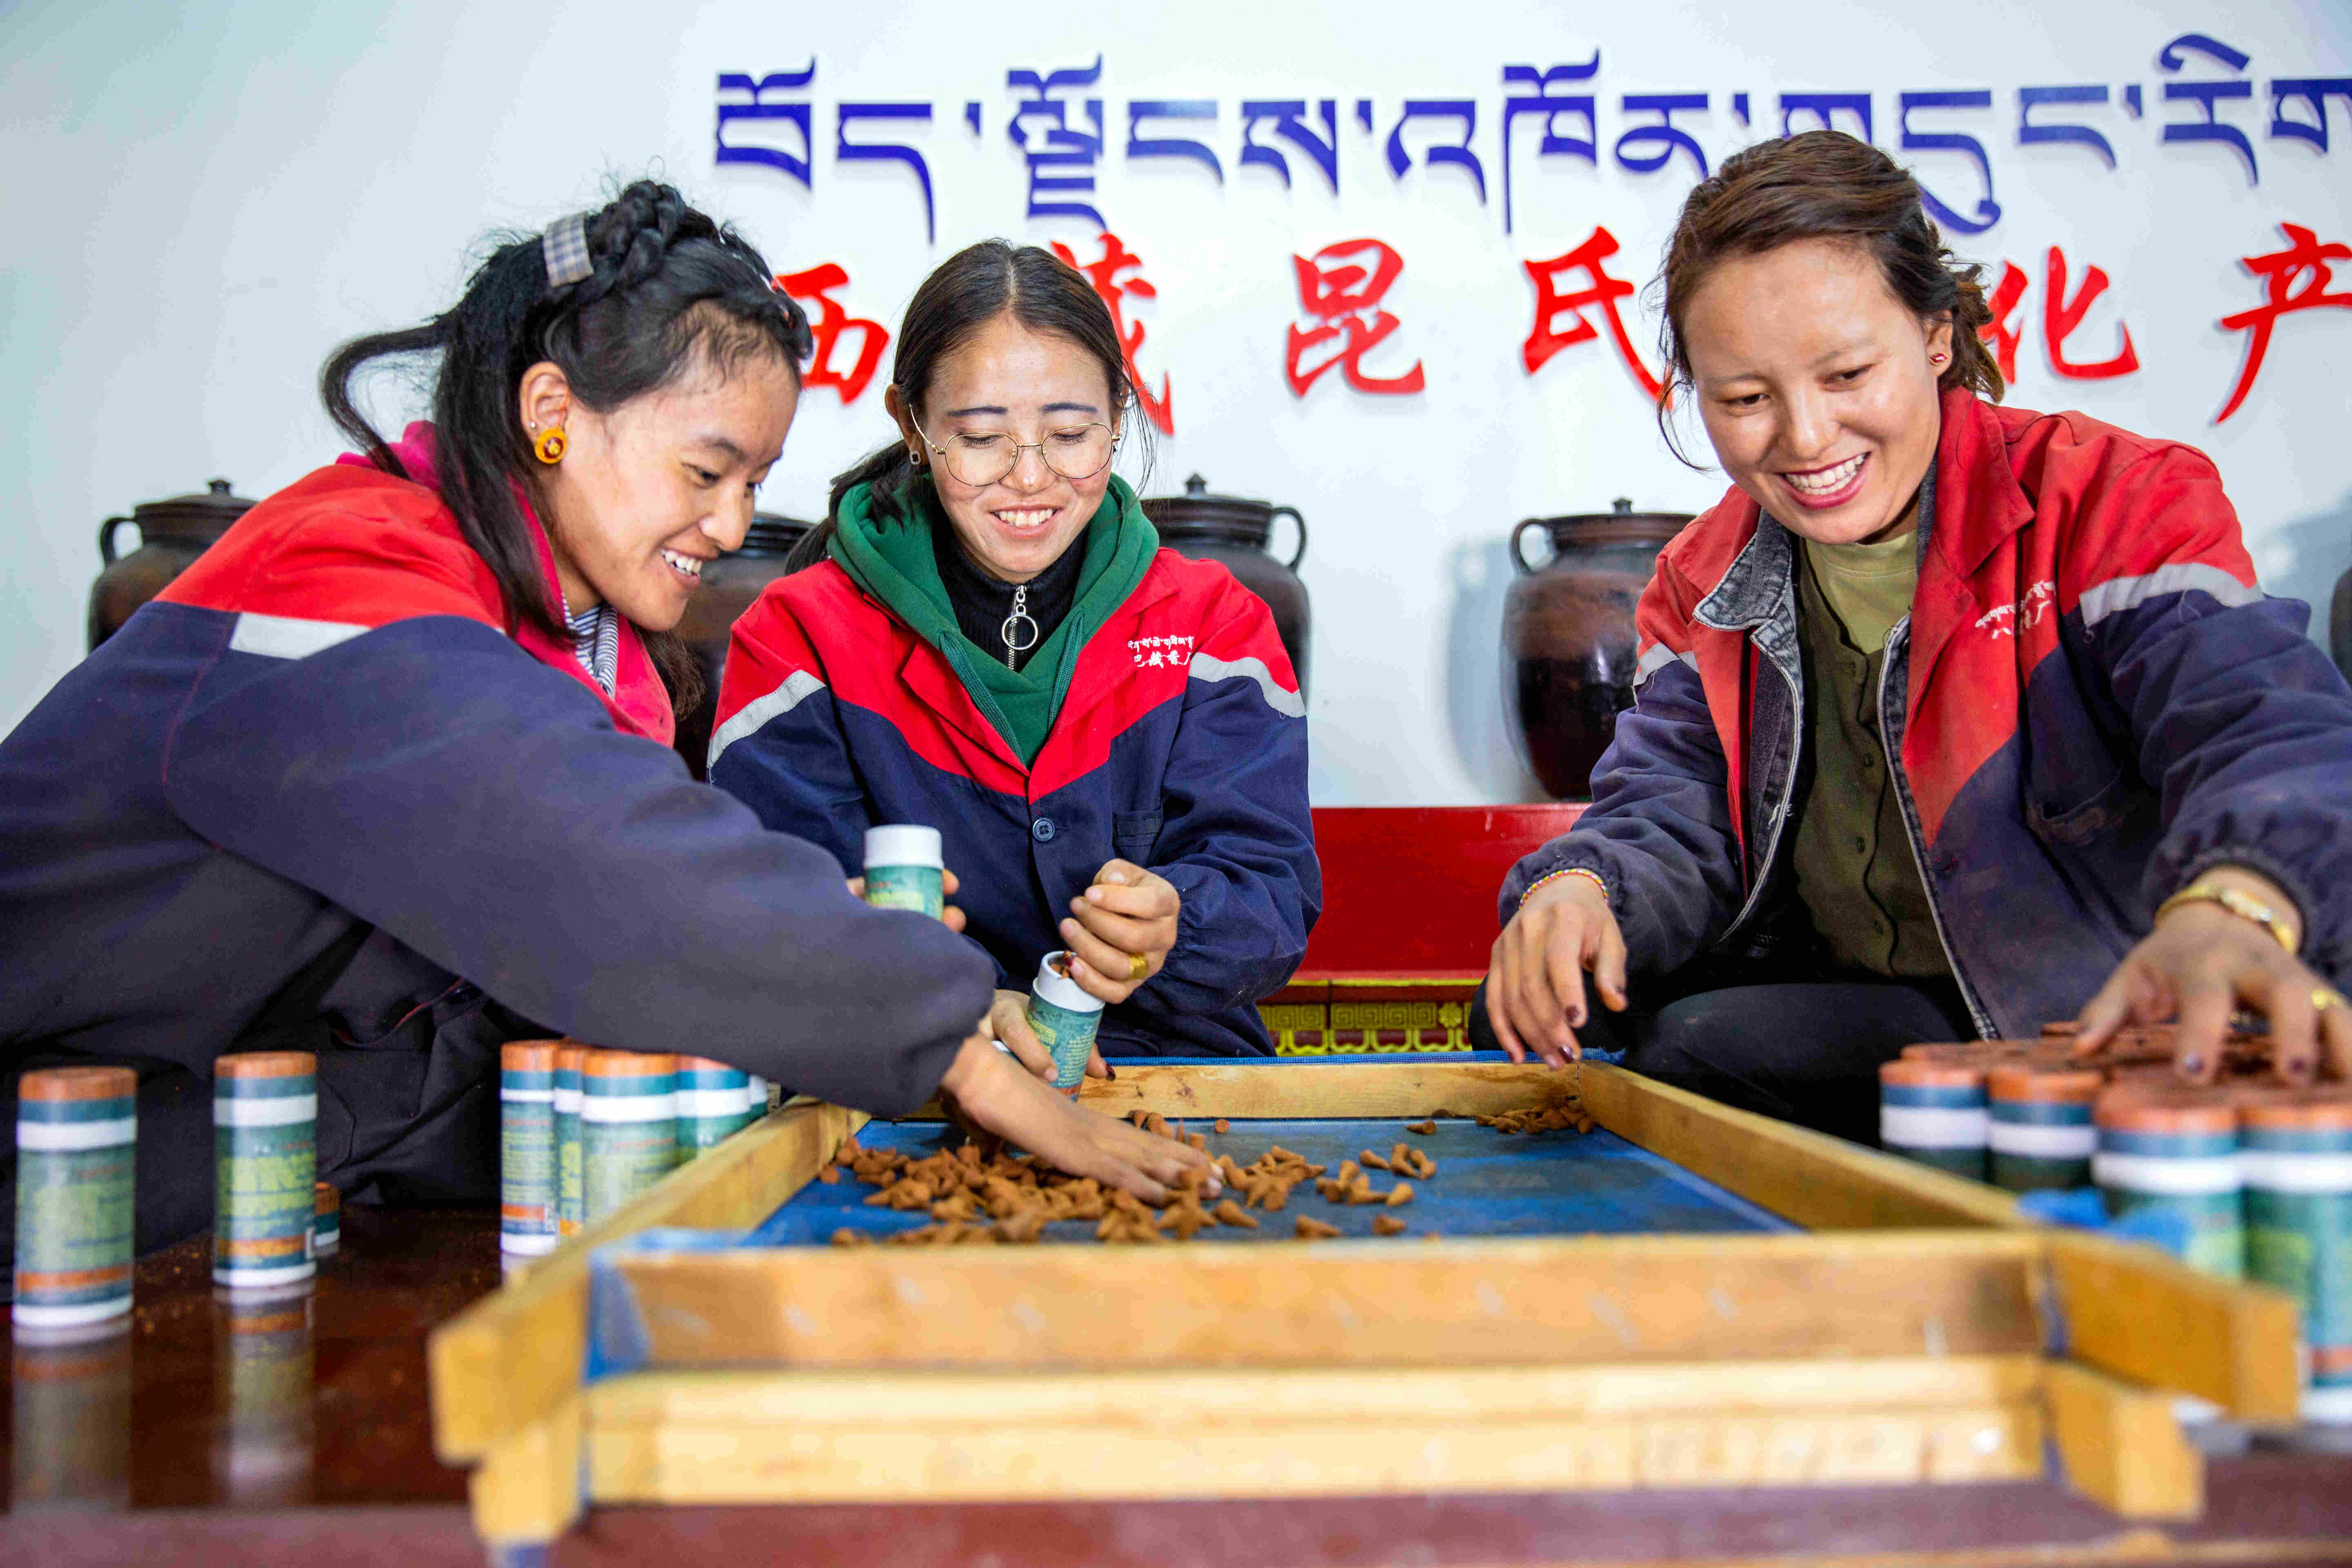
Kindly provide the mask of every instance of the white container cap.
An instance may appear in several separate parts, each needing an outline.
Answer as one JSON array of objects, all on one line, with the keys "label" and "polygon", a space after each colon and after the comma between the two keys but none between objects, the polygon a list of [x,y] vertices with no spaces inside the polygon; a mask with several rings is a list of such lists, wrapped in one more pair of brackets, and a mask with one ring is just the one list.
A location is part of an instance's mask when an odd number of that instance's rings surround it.
[{"label": "white container cap", "polygon": [[1104,1003],[1053,967],[1055,959],[1068,959],[1071,955],[1065,951],[1046,953],[1041,961],[1033,986],[1034,995],[1071,1012],[1090,1012],[1102,1010]]},{"label": "white container cap", "polygon": [[941,833],[935,827],[909,825],[887,825],[867,828],[864,838],[865,864],[867,868],[888,866],[943,867]]}]

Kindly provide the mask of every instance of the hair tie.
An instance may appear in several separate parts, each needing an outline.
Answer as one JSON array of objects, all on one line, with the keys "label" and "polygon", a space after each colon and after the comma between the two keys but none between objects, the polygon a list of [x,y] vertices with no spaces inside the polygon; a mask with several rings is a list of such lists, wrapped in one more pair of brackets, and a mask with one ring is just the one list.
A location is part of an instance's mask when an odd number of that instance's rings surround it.
[{"label": "hair tie", "polygon": [[541,241],[542,256],[550,289],[562,288],[586,279],[592,274],[583,215],[574,213],[562,217],[545,228]]}]

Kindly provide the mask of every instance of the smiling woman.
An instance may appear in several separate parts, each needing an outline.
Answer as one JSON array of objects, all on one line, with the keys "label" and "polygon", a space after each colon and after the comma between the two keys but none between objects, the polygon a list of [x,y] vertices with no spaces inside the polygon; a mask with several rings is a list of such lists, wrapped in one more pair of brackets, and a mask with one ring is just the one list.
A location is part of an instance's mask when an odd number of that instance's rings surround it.
[{"label": "smiling woman", "polygon": [[1110,313],[1079,274],[1045,251],[990,240],[950,258],[919,289],[907,312],[887,399],[899,438],[835,481],[828,521],[794,552],[806,569],[779,581],[737,622],[711,748],[710,775],[776,827],[822,843],[855,871],[866,827],[892,823],[938,826],[975,938],[996,967],[995,1037],[1041,1075],[1055,1068],[1026,1022],[1027,983],[1049,952],[1070,951],[1069,979],[1108,1006],[1097,1038],[1108,1054],[1269,1054],[1272,1047],[1254,1004],[1289,978],[1321,903],[1307,800],[1305,707],[1266,607],[1221,567],[1165,552],[1112,459],[1135,400]]},{"label": "smiling woman", "polygon": [[[2352,963],[2352,692],[2305,635],[2305,607],[2262,593],[2212,463],[2195,449],[2066,415],[2003,409],[1977,269],[1945,250],[1911,175],[1867,143],[1828,131],[1766,142],[1729,159],[1687,199],[1664,266],[1664,345],[1676,402],[1695,405],[1732,489],[1666,548],[1640,605],[1637,697],[1594,773],[1595,803],[1571,833],[1523,860],[1507,881],[1482,1012],[1505,1048],[1561,1061],[1585,1043],[1630,1051],[1632,1066],[1742,1105],[1870,1141],[1879,1064],[1913,1041],[2026,1034],[2078,1012],[2086,1052],[2126,1023],[2178,1018],[2181,1073],[2210,1080],[2234,1006],[2267,1013],[2281,1077],[2352,1076],[2352,1014],[2336,990]],[[1588,1008],[1586,971],[1607,1012]]]},{"label": "smiling woman", "polygon": [[[266,500],[63,682],[0,745],[0,1069],[11,1095],[20,1068],[68,1063],[132,1066],[139,1073],[136,1220],[142,1250],[201,1228],[211,1219],[213,1134],[205,1084],[221,1053],[289,1048],[317,1055],[319,1173],[355,1201],[487,1201],[497,1190],[499,1046],[559,1033],[622,1049],[695,1052],[849,1107],[898,1115],[946,1089],[973,1119],[1059,1164],[1152,1197],[1201,1156],[1071,1105],[1007,1063],[980,1031],[992,995],[991,966],[946,924],[856,900],[829,855],[763,827],[730,797],[692,782],[669,745],[673,711],[657,668],[705,563],[744,537],[756,485],[782,450],[810,335],[757,251],[665,186],[641,181],[606,206],[496,247],[455,306],[423,325],[346,344],[321,373],[329,412],[362,448]],[[433,418],[389,443],[356,411],[348,388],[361,366],[395,353],[434,354]]]}]

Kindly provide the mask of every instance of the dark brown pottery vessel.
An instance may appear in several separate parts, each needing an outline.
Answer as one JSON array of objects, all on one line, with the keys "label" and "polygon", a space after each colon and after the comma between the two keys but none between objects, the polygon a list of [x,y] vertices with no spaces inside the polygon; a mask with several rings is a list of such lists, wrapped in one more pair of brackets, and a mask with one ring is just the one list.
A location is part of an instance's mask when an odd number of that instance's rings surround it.
[{"label": "dark brown pottery vessel", "polygon": [[695,710],[678,712],[674,745],[698,780],[706,778],[707,755],[715,717],[719,684],[733,624],[770,583],[785,574],[787,554],[815,524],[775,514],[755,513],[742,545],[709,564],[675,632],[688,642],[702,670],[705,690]]},{"label": "dark brown pottery vessel", "polygon": [[[1513,531],[1510,550],[1519,574],[1506,596],[1502,633],[1506,709],[1518,753],[1554,798],[1589,797],[1592,769],[1613,738],[1617,713],[1632,705],[1636,657],[1635,605],[1654,571],[1657,551],[1692,520],[1688,514],[1636,513],[1630,500],[1619,499],[1611,512],[1526,520]],[[1536,528],[1547,532],[1553,556],[1540,570],[1529,563],[1521,548],[1524,535]]]},{"label": "dark brown pottery vessel", "polygon": [[[87,626],[88,646],[93,651],[186,568],[256,502],[233,494],[227,479],[208,480],[207,491],[136,505],[131,517],[109,517],[100,526],[97,541],[104,565],[91,590]],[[118,557],[114,537],[124,523],[137,527],[141,542],[137,549]]]},{"label": "dark brown pottery vessel", "polygon": [[[1267,605],[1305,695],[1308,676],[1309,595],[1295,572],[1307,548],[1307,528],[1297,509],[1254,500],[1209,494],[1206,479],[1196,473],[1186,480],[1184,496],[1145,499],[1140,504],[1166,546],[1191,559],[1213,561],[1226,566],[1237,579]],[[1297,546],[1286,563],[1268,551],[1276,518],[1288,516],[1297,528]]]}]

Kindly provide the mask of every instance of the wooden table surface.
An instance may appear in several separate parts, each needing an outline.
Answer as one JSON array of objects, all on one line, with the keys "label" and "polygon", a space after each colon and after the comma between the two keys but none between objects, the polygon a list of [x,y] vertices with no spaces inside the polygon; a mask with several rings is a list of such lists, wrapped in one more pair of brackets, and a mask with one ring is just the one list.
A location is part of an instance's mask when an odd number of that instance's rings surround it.
[{"label": "wooden table surface", "polygon": [[[0,1563],[60,1568],[121,1563],[299,1564],[301,1568],[415,1568],[482,1563],[464,1505],[466,1476],[436,1461],[430,1446],[423,1344],[429,1328],[498,1284],[496,1219],[486,1211],[393,1212],[353,1206],[309,1305],[234,1319],[209,1286],[207,1243],[196,1240],[141,1264],[131,1334],[70,1362],[17,1347],[5,1387],[11,1514],[0,1531]],[[556,1565],[791,1558],[796,1568],[1370,1568],[1373,1565],[1722,1563],[2352,1563],[2352,1457],[2261,1451],[2210,1461],[2207,1517],[2194,1526],[2126,1526],[2050,1481],[1979,1486],[1182,1502],[596,1510],[552,1552]]]}]

